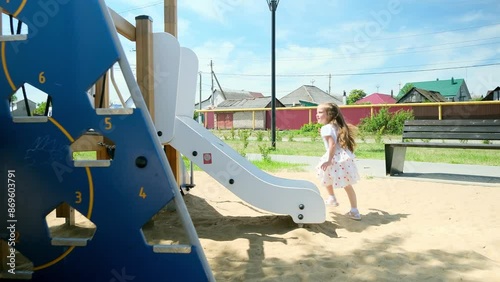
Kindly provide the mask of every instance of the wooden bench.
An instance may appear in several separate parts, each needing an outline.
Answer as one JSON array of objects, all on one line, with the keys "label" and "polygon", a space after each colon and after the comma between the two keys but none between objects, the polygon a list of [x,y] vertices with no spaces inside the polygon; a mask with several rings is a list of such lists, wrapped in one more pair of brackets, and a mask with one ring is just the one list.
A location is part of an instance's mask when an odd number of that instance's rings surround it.
[{"label": "wooden bench", "polygon": [[500,119],[493,119],[491,120],[411,120],[405,121],[402,137],[402,142],[390,143],[385,143],[385,155],[386,175],[393,175],[402,174],[404,165],[406,151],[406,147],[441,148],[481,149],[500,149],[500,142],[485,142],[485,140],[490,141],[500,141]]}]

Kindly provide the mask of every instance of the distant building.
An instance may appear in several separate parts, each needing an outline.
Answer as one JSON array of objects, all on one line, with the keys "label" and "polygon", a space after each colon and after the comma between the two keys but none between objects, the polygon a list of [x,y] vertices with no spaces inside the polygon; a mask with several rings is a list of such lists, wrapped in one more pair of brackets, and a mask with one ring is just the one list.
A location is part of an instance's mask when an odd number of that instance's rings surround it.
[{"label": "distant building", "polygon": [[338,105],[343,105],[342,97],[330,95],[317,87],[312,85],[304,85],[279,99],[286,107],[309,106],[314,106],[323,103],[334,103]]},{"label": "distant building", "polygon": [[495,88],[495,89],[487,91],[487,92],[486,96],[481,100],[484,101],[500,101],[500,86],[499,86]]},{"label": "distant building", "polygon": [[[250,98],[238,100],[227,100],[221,103],[217,107],[218,110],[222,110],[227,109],[227,112],[215,112],[215,125],[217,129],[229,129],[233,128],[246,129],[266,129],[267,111],[263,110],[251,111],[233,111],[239,109],[256,109],[271,108],[271,97],[258,97],[256,98]],[[277,99],[275,101],[276,108],[284,107],[284,105]]]},{"label": "distant building", "polygon": [[[37,104],[34,102],[28,99],[27,101],[28,103],[29,110],[27,110],[25,101],[24,99],[14,103],[12,113],[11,111],[12,116],[26,116],[33,115],[34,111],[36,108]],[[29,112],[30,114],[27,113]]]},{"label": "distant building", "polygon": [[[262,93],[249,91],[240,90],[222,89],[222,92],[219,88],[213,91],[211,96],[201,102],[201,109],[211,109],[216,108],[222,103],[227,100],[236,101],[247,99],[261,98],[264,97]],[[199,102],[194,104],[195,110],[199,110],[200,108]]]},{"label": "distant building", "polygon": [[[444,98],[445,101],[452,102],[467,101],[471,100],[471,96],[467,86],[464,79],[456,79],[452,78],[449,80],[441,80],[417,82],[412,82],[406,83],[404,88],[409,84],[416,88],[440,93]],[[402,93],[401,90],[396,99],[400,103],[400,99],[407,93]]]},{"label": "distant building", "polygon": [[391,95],[378,93],[373,93],[355,102],[355,104],[394,104],[397,102],[396,101]]},{"label": "distant building", "polygon": [[401,97],[400,98],[397,102],[398,103],[413,103],[436,102],[444,102],[446,101],[444,97],[438,92],[434,91],[429,91],[422,89],[414,87],[413,88]]}]

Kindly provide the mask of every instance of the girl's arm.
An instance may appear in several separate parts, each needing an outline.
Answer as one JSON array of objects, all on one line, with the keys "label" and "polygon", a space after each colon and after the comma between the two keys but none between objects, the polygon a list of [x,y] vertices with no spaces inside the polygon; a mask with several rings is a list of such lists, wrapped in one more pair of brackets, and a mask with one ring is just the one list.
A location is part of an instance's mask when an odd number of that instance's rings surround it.
[{"label": "girl's arm", "polygon": [[333,163],[333,159],[335,151],[335,142],[332,136],[326,136],[324,137],[328,144],[328,160],[321,165],[322,170],[326,170],[327,167],[332,165]]}]

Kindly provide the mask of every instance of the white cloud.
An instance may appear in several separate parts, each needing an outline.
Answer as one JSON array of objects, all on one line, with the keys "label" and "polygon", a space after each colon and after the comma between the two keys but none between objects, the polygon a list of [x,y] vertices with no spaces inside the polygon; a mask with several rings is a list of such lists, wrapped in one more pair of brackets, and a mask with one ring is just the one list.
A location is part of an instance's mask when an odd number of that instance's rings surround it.
[{"label": "white cloud", "polygon": [[193,0],[189,1],[181,1],[179,4],[191,10],[201,16],[207,19],[221,23],[225,23],[227,14],[240,10],[241,12],[242,6],[249,5],[243,0]]},{"label": "white cloud", "polygon": [[485,17],[484,13],[480,10],[478,11],[472,11],[462,16],[457,19],[457,22],[464,23],[474,22],[482,19]]}]

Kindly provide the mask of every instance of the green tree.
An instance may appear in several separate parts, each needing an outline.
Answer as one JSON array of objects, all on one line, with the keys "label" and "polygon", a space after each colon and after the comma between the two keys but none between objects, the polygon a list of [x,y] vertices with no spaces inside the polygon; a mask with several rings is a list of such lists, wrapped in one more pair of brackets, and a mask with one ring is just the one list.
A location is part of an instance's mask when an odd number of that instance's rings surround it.
[{"label": "green tree", "polygon": [[16,95],[15,94],[11,96],[10,99],[11,110],[13,111],[14,109],[14,104],[17,100],[18,99]]},{"label": "green tree", "polygon": [[362,90],[358,89],[355,89],[351,90],[347,98],[347,104],[349,105],[353,104],[357,101],[365,97],[366,97],[366,93]]},{"label": "green tree", "polygon": [[46,106],[46,102],[41,102],[43,103],[38,104],[37,108],[34,110],[34,114],[37,115],[45,115]]},{"label": "green tree", "polygon": [[399,94],[398,97],[400,97],[404,95],[414,87],[415,86],[411,83],[406,84],[402,89],[401,89]]}]

